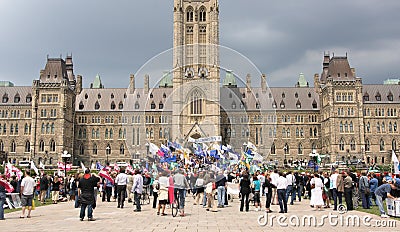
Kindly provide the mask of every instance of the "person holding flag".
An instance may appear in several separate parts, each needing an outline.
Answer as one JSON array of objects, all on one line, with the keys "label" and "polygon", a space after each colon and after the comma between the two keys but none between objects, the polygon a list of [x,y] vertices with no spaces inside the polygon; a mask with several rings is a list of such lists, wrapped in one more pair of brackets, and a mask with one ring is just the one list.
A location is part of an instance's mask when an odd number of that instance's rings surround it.
[{"label": "person holding flag", "polygon": [[3,177],[0,173],[0,220],[5,220],[4,215],[4,210],[3,206],[6,200],[6,189],[8,185],[8,191],[12,190],[11,191],[11,192],[13,191],[12,186],[6,181],[8,180],[3,179]]}]

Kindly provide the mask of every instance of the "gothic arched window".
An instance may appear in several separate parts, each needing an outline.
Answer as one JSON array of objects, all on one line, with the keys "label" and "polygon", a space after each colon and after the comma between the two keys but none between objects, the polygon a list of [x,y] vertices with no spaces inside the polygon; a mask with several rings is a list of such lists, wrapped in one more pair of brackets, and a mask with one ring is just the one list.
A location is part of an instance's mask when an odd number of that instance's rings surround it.
[{"label": "gothic arched window", "polygon": [[188,7],[190,8],[187,8],[187,22],[193,22],[194,16],[193,8],[192,7]]},{"label": "gothic arched window", "polygon": [[199,14],[199,21],[201,22],[205,22],[206,20],[206,9],[203,7],[201,7]]},{"label": "gothic arched window", "polygon": [[195,115],[201,115],[203,111],[203,101],[202,97],[203,97],[201,92],[197,89],[193,91],[190,96],[190,114]]}]

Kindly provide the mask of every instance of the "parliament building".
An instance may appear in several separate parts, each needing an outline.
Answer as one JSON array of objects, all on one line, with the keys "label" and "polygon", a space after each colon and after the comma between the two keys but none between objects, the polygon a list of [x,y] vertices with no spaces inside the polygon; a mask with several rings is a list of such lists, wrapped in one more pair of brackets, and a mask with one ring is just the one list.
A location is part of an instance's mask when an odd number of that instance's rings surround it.
[{"label": "parliament building", "polygon": [[[219,0],[174,0],[173,58],[170,70],[157,77],[131,75],[126,81],[127,88],[104,88],[100,76],[96,76],[88,88],[82,86],[82,76],[74,73],[72,56],[68,55],[64,58],[48,58],[44,68],[30,86],[15,86],[7,81],[0,82],[0,150],[10,160],[16,162],[29,159],[51,165],[61,160],[61,154],[65,151],[71,154],[75,166],[81,161],[86,165],[96,161],[104,162],[133,161],[147,157],[149,153],[149,142],[158,145],[176,141],[188,147],[193,139],[222,136],[221,144],[230,144],[238,153],[250,142],[256,146],[258,151],[266,160],[282,163],[310,159],[310,153],[317,152],[328,156],[326,162],[358,160],[379,164],[389,163],[392,151],[397,149],[399,131],[398,127],[400,106],[400,83],[365,85],[350,64],[347,56],[338,56],[328,53],[321,54],[322,68],[319,74],[314,74],[311,86],[303,74],[296,75],[291,86],[279,87],[267,87],[268,75],[239,77],[235,72],[241,67],[233,67],[229,70],[220,68],[219,37]],[[136,87],[136,82],[141,77],[144,86]],[[151,78],[158,79],[156,86],[150,86]]]}]

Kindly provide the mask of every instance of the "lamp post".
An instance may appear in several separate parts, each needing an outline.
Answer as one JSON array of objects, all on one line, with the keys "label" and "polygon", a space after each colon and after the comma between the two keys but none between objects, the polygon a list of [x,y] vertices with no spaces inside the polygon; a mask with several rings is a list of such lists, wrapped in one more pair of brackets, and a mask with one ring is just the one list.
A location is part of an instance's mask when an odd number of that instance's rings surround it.
[{"label": "lamp post", "polygon": [[71,154],[68,153],[68,151],[64,151],[62,155],[61,153],[61,158],[63,159],[64,163],[64,193],[66,196],[67,189],[67,185],[66,187],[67,181],[67,172],[66,167],[68,159],[71,158]]},{"label": "lamp post", "polygon": [[106,150],[106,164],[108,167],[109,163],[108,156],[110,152],[110,148],[111,149],[109,145],[107,145]]},{"label": "lamp post", "polygon": [[284,167],[287,163],[286,156],[288,148],[287,144],[285,144],[284,147]]},{"label": "lamp post", "polygon": [[146,142],[145,146],[146,148],[146,158],[148,156],[149,152],[149,146],[150,146],[149,142]]}]

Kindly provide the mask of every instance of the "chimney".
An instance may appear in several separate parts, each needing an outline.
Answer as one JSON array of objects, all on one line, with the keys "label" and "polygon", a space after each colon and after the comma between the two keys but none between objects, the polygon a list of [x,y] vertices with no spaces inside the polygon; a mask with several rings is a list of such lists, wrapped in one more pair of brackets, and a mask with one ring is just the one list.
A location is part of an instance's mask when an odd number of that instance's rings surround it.
[{"label": "chimney", "polygon": [[315,90],[318,90],[320,88],[319,75],[320,74],[314,74],[314,86]]},{"label": "chimney", "polygon": [[250,74],[247,74],[246,79],[246,86],[247,92],[251,92],[251,78]]},{"label": "chimney", "polygon": [[129,90],[129,94],[133,94],[135,90],[135,79],[134,74],[130,74],[130,81]]},{"label": "chimney", "polygon": [[330,56],[329,52],[325,52],[324,54],[323,65],[323,69],[324,71],[328,69],[330,60]]},{"label": "chimney", "polygon": [[351,71],[354,78],[356,78],[356,73],[355,68],[351,68]]},{"label": "chimney", "polygon": [[82,77],[81,75],[77,75],[77,79],[76,86],[75,91],[76,89],[76,94],[80,94],[82,90]]},{"label": "chimney", "polygon": [[144,93],[147,94],[148,94],[149,90],[149,76],[147,73],[144,78]]},{"label": "chimney", "polygon": [[261,88],[263,93],[267,92],[266,91],[267,86],[266,81],[266,76],[267,75],[263,74],[261,76]]}]

